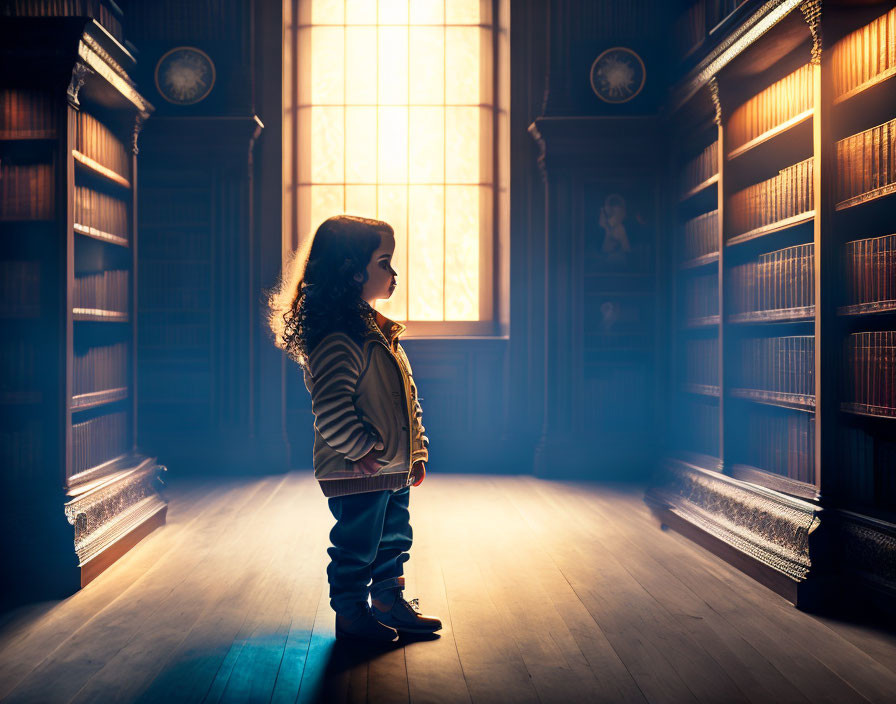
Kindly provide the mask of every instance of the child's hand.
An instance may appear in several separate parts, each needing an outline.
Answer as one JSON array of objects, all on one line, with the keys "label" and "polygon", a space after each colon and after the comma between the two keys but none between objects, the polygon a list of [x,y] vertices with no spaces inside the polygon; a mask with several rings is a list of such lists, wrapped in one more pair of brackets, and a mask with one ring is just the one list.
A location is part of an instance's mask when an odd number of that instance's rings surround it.
[{"label": "child's hand", "polygon": [[413,466],[411,476],[412,482],[411,486],[419,486],[424,480],[426,472],[425,465],[422,461],[418,461]]},{"label": "child's hand", "polygon": [[384,445],[382,441],[377,441],[373,448],[362,458],[357,461],[356,464],[364,474],[371,475],[375,474],[380,470],[382,466],[377,460],[383,455]]}]

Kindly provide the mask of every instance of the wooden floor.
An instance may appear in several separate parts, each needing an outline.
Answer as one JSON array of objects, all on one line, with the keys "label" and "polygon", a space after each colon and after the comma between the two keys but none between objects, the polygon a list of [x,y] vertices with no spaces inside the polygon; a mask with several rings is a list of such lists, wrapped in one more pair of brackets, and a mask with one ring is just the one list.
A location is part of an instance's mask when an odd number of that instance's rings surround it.
[{"label": "wooden floor", "polygon": [[0,699],[11,702],[281,702],[340,701],[364,702],[893,702],[896,698],[896,637],[866,627],[810,616],[674,532],[661,530],[634,488],[500,476],[431,475],[411,495],[411,516],[416,540],[406,567],[407,597],[419,596],[423,612],[441,616],[445,626],[440,636],[378,650],[335,643],[325,575],[329,527],[334,523],[322,494],[307,472],[263,478],[174,484],[170,490],[169,521],[88,586],[65,601],[35,605],[7,615],[0,627]]}]

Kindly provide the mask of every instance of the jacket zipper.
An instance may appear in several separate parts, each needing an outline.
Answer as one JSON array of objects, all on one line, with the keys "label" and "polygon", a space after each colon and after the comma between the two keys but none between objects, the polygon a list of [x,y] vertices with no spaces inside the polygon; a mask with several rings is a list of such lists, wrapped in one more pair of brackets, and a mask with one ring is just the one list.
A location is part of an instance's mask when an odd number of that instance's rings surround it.
[{"label": "jacket zipper", "polygon": [[408,400],[409,395],[405,378],[405,373],[402,369],[400,363],[396,358],[384,335],[375,322],[370,326],[375,328],[381,340],[377,341],[385,345],[388,351],[390,357],[397,366],[402,383],[402,392],[404,401],[404,405],[408,415],[408,424],[407,428],[408,438],[408,468],[406,480],[406,487],[409,483],[413,467],[413,444],[411,430],[413,424],[410,413],[411,413]]}]

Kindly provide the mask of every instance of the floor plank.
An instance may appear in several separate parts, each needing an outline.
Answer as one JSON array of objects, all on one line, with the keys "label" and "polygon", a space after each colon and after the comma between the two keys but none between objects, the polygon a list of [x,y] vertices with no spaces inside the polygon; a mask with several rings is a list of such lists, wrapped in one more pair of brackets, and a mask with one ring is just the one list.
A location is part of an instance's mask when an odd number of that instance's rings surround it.
[{"label": "floor plank", "polygon": [[262,478],[188,482],[172,487],[168,524],[145,539],[90,585],[66,600],[21,609],[0,619],[0,698],[13,702],[172,701],[371,702],[683,702],[886,702],[896,690],[896,634],[799,612],[782,598],[675,532],[661,530],[635,486],[553,481],[526,476],[433,475],[411,493],[411,516],[415,542],[405,569],[407,598],[419,597],[422,611],[441,617],[444,627],[435,637],[403,639],[380,649],[335,641],[326,576],[328,533],[334,521],[313,477],[306,471]]}]

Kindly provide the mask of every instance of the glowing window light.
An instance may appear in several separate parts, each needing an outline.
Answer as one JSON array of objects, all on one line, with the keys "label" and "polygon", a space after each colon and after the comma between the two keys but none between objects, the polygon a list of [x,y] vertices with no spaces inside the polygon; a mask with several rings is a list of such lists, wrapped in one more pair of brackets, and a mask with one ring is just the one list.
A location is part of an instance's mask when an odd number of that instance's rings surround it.
[{"label": "glowing window light", "polygon": [[393,319],[408,321],[476,321],[490,316],[483,288],[492,286],[489,248],[482,245],[492,236],[494,201],[494,101],[492,0],[298,0],[298,222],[301,235],[309,234],[328,216],[342,212],[385,220],[396,230],[396,248],[393,260],[400,284],[390,300],[378,302],[377,308]]}]

